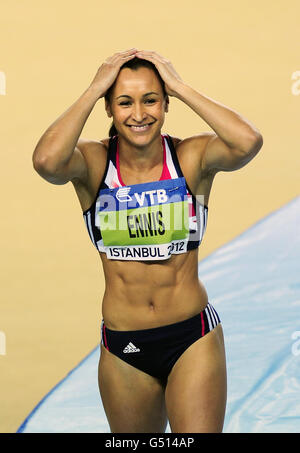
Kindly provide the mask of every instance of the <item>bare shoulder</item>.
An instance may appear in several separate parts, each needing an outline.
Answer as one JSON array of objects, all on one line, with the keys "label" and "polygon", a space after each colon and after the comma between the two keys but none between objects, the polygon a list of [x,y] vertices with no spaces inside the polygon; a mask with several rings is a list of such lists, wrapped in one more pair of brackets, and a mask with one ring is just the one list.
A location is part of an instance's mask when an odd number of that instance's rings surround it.
[{"label": "bare shoulder", "polygon": [[175,148],[177,147],[178,143],[179,143],[183,140],[182,139],[177,137],[171,136],[170,137],[171,139]]},{"label": "bare shoulder", "polygon": [[109,139],[100,140],[96,140],[83,138],[79,138],[76,146],[77,150],[81,153],[85,161],[87,169],[87,177],[85,181],[73,179],[72,182],[80,202],[82,209],[85,210],[91,205],[93,201],[106,167],[108,144]]},{"label": "bare shoulder", "polygon": [[204,196],[203,203],[208,207],[210,193],[214,178],[216,173],[212,171],[207,172],[203,168],[203,158],[207,144],[212,137],[216,135],[214,132],[203,132],[203,133],[182,139],[176,137],[172,137],[181,169],[193,194],[200,194]]},{"label": "bare shoulder", "polygon": [[214,136],[216,136],[215,132],[205,132],[195,135],[182,139],[175,137],[171,137],[173,141],[176,151],[178,157],[181,163],[187,162],[188,165],[196,165],[198,169],[202,167],[201,166],[202,160],[206,146],[210,139]]},{"label": "bare shoulder", "polygon": [[84,156],[84,157],[88,159],[92,158],[96,156],[100,156],[106,153],[108,146],[107,142],[106,141],[107,139],[100,140],[96,140],[84,138],[80,137],[78,141],[76,146],[81,152]]},{"label": "bare shoulder", "polygon": [[85,160],[88,171],[88,182],[92,184],[92,180],[103,171],[104,172],[107,157],[107,153],[108,145],[106,139],[102,140],[96,140],[83,138],[79,138],[76,146],[83,156]]},{"label": "bare shoulder", "polygon": [[176,146],[178,152],[183,152],[187,150],[195,149],[197,150],[205,148],[206,143],[214,136],[216,136],[217,135],[213,132],[203,132],[203,133],[195,135],[182,139],[173,136],[171,137],[175,146]]}]

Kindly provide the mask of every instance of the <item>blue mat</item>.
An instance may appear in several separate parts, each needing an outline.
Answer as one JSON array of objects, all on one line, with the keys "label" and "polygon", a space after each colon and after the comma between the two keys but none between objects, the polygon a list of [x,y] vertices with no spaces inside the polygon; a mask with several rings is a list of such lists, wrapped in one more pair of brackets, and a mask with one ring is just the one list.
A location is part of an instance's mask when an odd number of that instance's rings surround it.
[{"label": "blue mat", "polygon": [[[221,318],[225,336],[228,377],[228,400],[224,428],[225,433],[300,433],[300,227],[300,197],[298,197],[260,221],[229,243],[222,247],[199,263],[199,277],[206,287],[210,301],[216,308]],[[17,431],[26,433],[49,432],[102,432],[109,433],[109,428],[101,402],[97,384],[97,371],[99,356],[99,345],[53,389],[45,397],[25,420]]]}]

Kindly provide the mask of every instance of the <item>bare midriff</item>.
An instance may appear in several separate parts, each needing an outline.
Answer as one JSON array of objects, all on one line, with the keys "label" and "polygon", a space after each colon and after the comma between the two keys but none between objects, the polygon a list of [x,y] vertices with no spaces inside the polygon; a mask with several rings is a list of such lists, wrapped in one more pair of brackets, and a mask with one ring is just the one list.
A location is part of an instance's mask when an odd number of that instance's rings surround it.
[{"label": "bare midriff", "polygon": [[102,312],[105,325],[109,328],[115,330],[138,330],[158,327],[182,321],[199,313],[204,309],[208,301],[207,292],[198,277],[198,248],[179,255],[172,255],[170,259],[161,261],[123,261],[106,259],[106,253],[100,253],[103,265],[106,284],[102,305]]}]

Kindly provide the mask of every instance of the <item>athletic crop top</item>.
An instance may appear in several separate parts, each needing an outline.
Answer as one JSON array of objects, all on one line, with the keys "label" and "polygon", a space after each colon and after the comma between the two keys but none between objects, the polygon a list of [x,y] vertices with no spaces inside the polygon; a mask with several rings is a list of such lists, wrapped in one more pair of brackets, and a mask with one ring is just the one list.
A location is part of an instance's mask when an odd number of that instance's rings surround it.
[{"label": "athletic crop top", "polygon": [[110,138],[106,166],[96,197],[90,208],[82,213],[91,239],[98,252],[105,252],[108,259],[141,261],[150,260],[164,260],[170,258],[172,254],[180,254],[199,247],[206,229],[208,211],[208,207],[202,203],[192,194],[182,173],[171,137],[167,134],[162,134],[163,153],[163,169],[159,181],[128,185],[124,184],[120,173],[118,135]]}]

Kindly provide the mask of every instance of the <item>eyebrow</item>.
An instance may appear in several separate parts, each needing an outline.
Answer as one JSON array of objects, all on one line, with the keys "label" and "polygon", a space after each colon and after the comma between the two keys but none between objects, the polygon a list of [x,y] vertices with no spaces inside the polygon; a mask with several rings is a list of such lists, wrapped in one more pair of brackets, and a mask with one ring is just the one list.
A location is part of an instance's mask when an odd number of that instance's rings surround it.
[{"label": "eyebrow", "polygon": [[[159,95],[158,93],[154,92],[149,92],[143,95],[143,97],[145,97],[149,95],[154,94]],[[121,95],[116,98],[117,99],[121,97],[125,97],[131,99],[131,96],[127,95]]]}]

